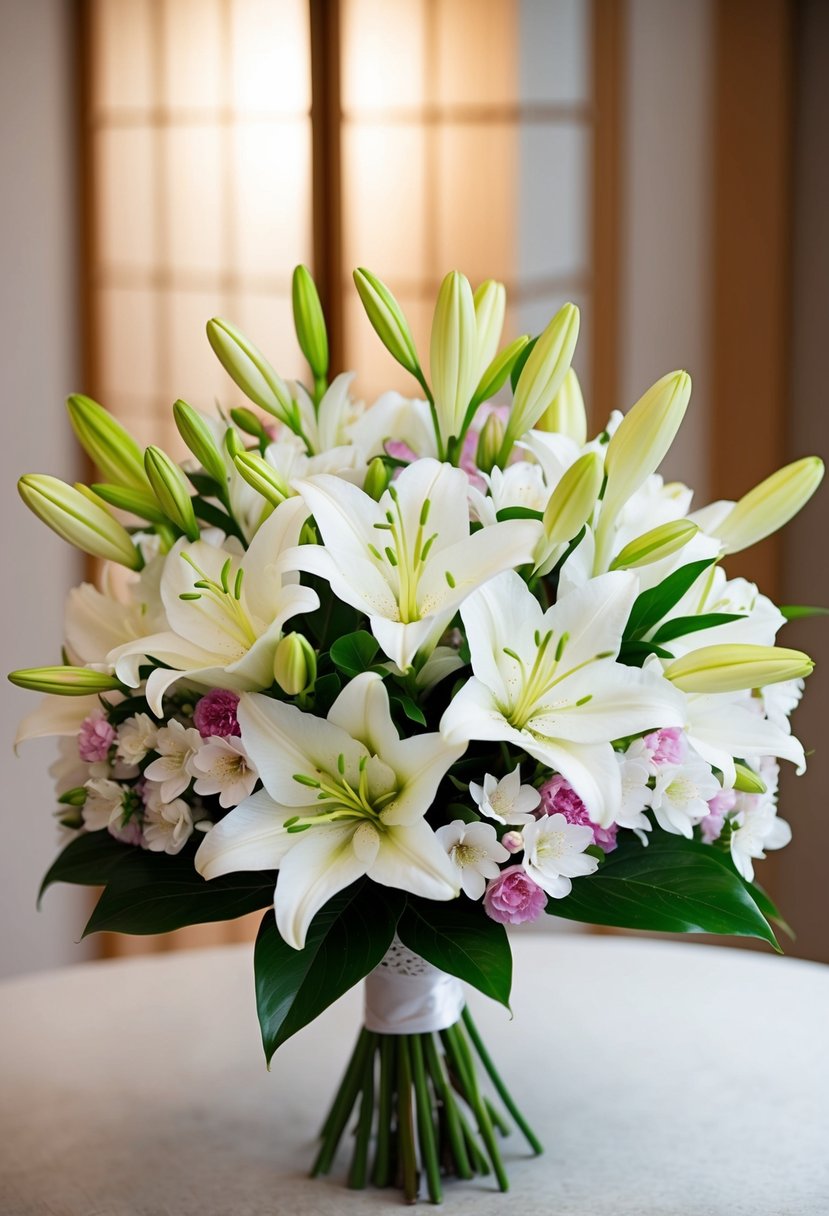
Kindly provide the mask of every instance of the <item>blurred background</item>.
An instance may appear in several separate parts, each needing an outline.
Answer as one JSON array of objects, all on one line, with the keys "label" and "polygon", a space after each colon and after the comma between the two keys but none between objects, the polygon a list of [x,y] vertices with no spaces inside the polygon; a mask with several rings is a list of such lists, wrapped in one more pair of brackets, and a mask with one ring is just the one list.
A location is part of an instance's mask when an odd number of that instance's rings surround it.
[{"label": "blurred background", "polygon": [[[432,300],[447,269],[504,280],[509,292],[508,336],[538,331],[566,298],[582,308],[582,336],[575,363],[596,421],[632,403],[661,373],[684,366],[694,377],[693,405],[665,471],[695,487],[697,506],[717,497],[736,498],[786,460],[829,449],[824,363],[829,311],[829,2],[807,0],[0,0],[0,339],[4,424],[0,455],[5,579],[0,633],[3,670],[56,661],[65,590],[84,575],[81,561],[25,511],[14,490],[19,473],[84,474],[62,407],[68,391],[85,391],[111,408],[142,441],[177,447],[169,407],[179,395],[201,408],[237,402],[205,339],[204,321],[219,313],[243,329],[286,377],[303,374],[290,316],[290,273],[299,260],[312,266],[330,319],[334,369],[357,368],[357,391],[369,400],[386,386],[414,391],[362,318],[349,271],[364,264],[387,281],[408,313],[419,347],[427,351]],[[38,969],[100,955],[235,939],[251,932],[245,923],[188,931],[169,939],[99,939],[77,945],[90,892],[54,887],[37,914],[36,888],[56,849],[49,744],[27,744],[15,760],[10,740],[32,697],[7,686],[2,699],[4,766],[0,880],[6,929],[0,948],[0,975]],[[785,773],[780,804],[796,833],[792,846],[761,865],[760,876],[798,932],[790,953],[829,962],[824,856],[829,856],[825,790],[829,773],[829,625],[817,619],[790,626],[784,643],[809,650],[820,664],[794,728],[815,755],[804,779]],[[784,534],[728,563],[781,603],[829,603],[825,491]]]}]

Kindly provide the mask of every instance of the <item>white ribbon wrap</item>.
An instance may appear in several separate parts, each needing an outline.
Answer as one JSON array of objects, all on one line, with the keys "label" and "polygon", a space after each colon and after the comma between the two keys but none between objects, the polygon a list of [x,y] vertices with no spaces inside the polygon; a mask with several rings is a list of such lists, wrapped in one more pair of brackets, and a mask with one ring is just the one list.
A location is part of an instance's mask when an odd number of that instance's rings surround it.
[{"label": "white ribbon wrap", "polygon": [[447,1028],[459,1020],[465,1001],[462,984],[458,979],[441,971],[412,952],[395,938],[383,960],[365,979],[365,1027],[372,1032],[389,1035],[428,1033]]}]

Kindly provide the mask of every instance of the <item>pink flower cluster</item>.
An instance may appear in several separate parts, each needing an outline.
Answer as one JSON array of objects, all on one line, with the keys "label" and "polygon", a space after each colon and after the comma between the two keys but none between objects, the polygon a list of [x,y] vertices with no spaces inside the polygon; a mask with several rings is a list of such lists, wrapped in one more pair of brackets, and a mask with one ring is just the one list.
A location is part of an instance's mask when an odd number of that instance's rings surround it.
[{"label": "pink flower cluster", "polygon": [[678,728],[672,727],[658,730],[643,737],[643,743],[650,753],[650,757],[654,764],[680,764],[684,762],[687,756],[687,743],[682,730]]},{"label": "pink flower cluster", "polygon": [[517,924],[535,920],[542,914],[547,902],[547,894],[524,871],[520,865],[513,865],[502,871],[499,876],[488,884],[483,901],[486,912],[494,920],[503,924]]},{"label": "pink flower cluster", "polygon": [[239,696],[231,691],[222,689],[212,689],[198,701],[193,716],[194,724],[202,738],[209,738],[213,736],[224,738],[241,735],[237,717],[237,709],[239,702]]},{"label": "pink flower cluster", "polygon": [[116,729],[107,721],[102,712],[88,716],[82,723],[78,735],[78,750],[81,760],[87,763],[97,763],[107,760],[110,749],[116,740]]},{"label": "pink flower cluster", "polygon": [[592,821],[583,802],[570,784],[561,775],[556,775],[540,787],[541,802],[539,810],[545,815],[562,814],[569,823],[590,827],[593,831],[594,843],[606,853],[610,852],[617,847],[617,828],[615,824],[605,829]]}]

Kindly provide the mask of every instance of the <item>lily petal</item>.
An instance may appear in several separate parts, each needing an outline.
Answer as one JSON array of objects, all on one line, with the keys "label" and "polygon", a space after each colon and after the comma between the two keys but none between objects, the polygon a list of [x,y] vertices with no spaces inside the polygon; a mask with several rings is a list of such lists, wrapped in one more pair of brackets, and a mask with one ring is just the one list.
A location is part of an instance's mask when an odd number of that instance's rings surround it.
[{"label": "lily petal", "polygon": [[234,808],[206,834],[196,854],[195,865],[198,872],[207,880],[232,872],[268,870],[278,869],[295,839],[283,827],[285,820],[297,814],[295,809],[286,809],[275,802],[261,789]]},{"label": "lily petal", "polygon": [[395,827],[379,835],[380,846],[376,857],[368,870],[368,877],[382,885],[404,890],[428,899],[447,900],[457,897],[459,893],[458,875],[447,853],[426,821],[422,819],[416,822]]},{"label": "lily petal", "polygon": [[299,841],[293,845],[282,861],[275,899],[275,911],[278,930],[287,944],[298,950],[304,948],[307,931],[314,916],[330,899],[366,873],[366,864],[358,855],[353,845],[355,826],[319,825],[308,830]]}]

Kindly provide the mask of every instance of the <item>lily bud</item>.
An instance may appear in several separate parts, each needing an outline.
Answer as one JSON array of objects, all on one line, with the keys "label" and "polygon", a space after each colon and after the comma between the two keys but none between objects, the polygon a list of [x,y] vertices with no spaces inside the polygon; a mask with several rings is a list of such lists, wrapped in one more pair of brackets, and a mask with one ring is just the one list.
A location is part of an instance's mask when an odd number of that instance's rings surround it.
[{"label": "lily bud", "polygon": [[43,693],[71,696],[87,696],[123,689],[122,683],[113,676],[84,667],[68,666],[55,666],[12,671],[8,676],[9,681],[18,687]]},{"label": "lily bud", "polygon": [[473,401],[476,405],[493,397],[502,388],[519,358],[530,340],[528,335],[521,335],[494,357],[483,373],[474,394]]},{"label": "lily bud", "polygon": [[668,665],[664,674],[675,686],[687,692],[713,693],[737,691],[764,687],[770,684],[806,677],[813,671],[814,663],[805,653],[780,647],[743,644],[709,646],[693,651]]},{"label": "lily bud", "polygon": [[156,500],[152,494],[127,487],[105,483],[95,483],[90,488],[96,498],[117,509],[127,511],[152,523],[166,523],[167,517],[160,509]]},{"label": "lily bud", "polygon": [[552,494],[545,510],[543,522],[546,539],[549,544],[558,544],[570,541],[587,521],[595,506],[603,481],[603,461],[599,452],[591,451],[583,455],[565,472]]},{"label": "lily bud", "polygon": [[211,346],[222,365],[237,385],[253,402],[285,424],[290,426],[294,410],[289,389],[255,345],[246,339],[244,335],[227,321],[215,318],[207,322],[207,335]]},{"label": "lily bud", "polygon": [[363,487],[365,493],[375,501],[379,500],[387,488],[391,479],[391,470],[380,457],[375,457],[369,464]]},{"label": "lily bud", "polygon": [[501,464],[505,461],[515,441],[535,426],[538,420],[551,404],[557,395],[572,361],[579,332],[579,310],[574,304],[566,303],[558,312],[537,340],[518,378],[501,457]]},{"label": "lily bud", "polygon": [[225,433],[223,443],[225,449],[231,459],[235,460],[238,455],[245,453],[247,449],[244,446],[236,430],[232,427],[228,427]]},{"label": "lily bud", "polygon": [[221,486],[226,484],[227,473],[225,463],[213,432],[201,414],[179,398],[173,405],[173,413],[176,426],[185,444],[209,476]]},{"label": "lily bud", "polygon": [[739,762],[735,762],[735,769],[736,775],[734,785],[734,790],[754,795],[760,795],[765,793],[767,789],[766,784],[759,775],[747,766]]},{"label": "lily bud", "polygon": [[73,788],[64,792],[57,800],[59,804],[71,807],[82,807],[87,800],[88,792],[86,788],[82,786]]},{"label": "lily bud", "polygon": [[430,352],[431,383],[441,436],[444,442],[460,434],[466,411],[475,390],[479,370],[476,320],[473,294],[468,280],[456,270],[446,275],[439,292],[432,324]]},{"label": "lily bud", "polygon": [[109,480],[146,491],[148,486],[140,447],[120,423],[105,409],[89,397],[75,393],[67,399],[67,409],[71,425],[81,445],[94,464]]},{"label": "lily bud", "polygon": [[282,638],[276,648],[274,656],[274,677],[280,688],[289,696],[295,696],[313,686],[316,678],[317,658],[315,650],[303,636],[297,633],[290,633]]},{"label": "lily bud", "polygon": [[190,542],[199,540],[200,530],[195,515],[192,500],[185,477],[178,465],[158,447],[151,446],[146,449],[144,458],[146,472],[155,495],[166,517],[185,533]]},{"label": "lily bud", "polygon": [[230,414],[232,422],[242,431],[256,438],[259,443],[268,444],[271,440],[259,418],[249,409],[242,407],[231,409]]},{"label": "lily bud", "polygon": [[293,493],[284,479],[273,466],[257,453],[243,450],[234,456],[234,464],[244,480],[273,506],[277,506]]},{"label": "lily bud", "polygon": [[778,530],[805,506],[822,481],[824,470],[823,461],[812,455],[783,467],[755,487],[739,500],[716,530],[716,537],[722,541],[725,554],[736,553],[757,543]]},{"label": "lily bud", "polygon": [[292,282],[292,304],[295,328],[299,345],[309,364],[316,381],[323,381],[327,375],[329,363],[329,351],[326,325],[317,289],[309,270],[303,265],[298,265],[294,270]]},{"label": "lily bud", "polygon": [[505,427],[503,422],[497,414],[491,413],[486,419],[481,429],[477,446],[475,464],[480,471],[488,474],[496,463],[499,452],[504,439]]},{"label": "lily bud", "polygon": [[494,280],[487,280],[476,289],[473,298],[476,322],[477,340],[477,365],[478,377],[489,366],[496,354],[500,340],[504,322],[506,299],[506,290],[504,285]]},{"label": "lily bud", "polygon": [[388,351],[405,369],[419,379],[421,372],[414,342],[408,323],[399,305],[384,283],[366,269],[360,268],[353,272],[354,282],[370,323]]},{"label": "lily bud", "polygon": [[610,570],[637,568],[662,560],[685,546],[699,531],[698,525],[684,519],[666,523],[639,536],[625,546],[610,565]]},{"label": "lily bud", "polygon": [[603,513],[615,514],[658,468],[671,445],[685,414],[691,393],[691,380],[687,373],[679,371],[665,376],[655,383],[626,414],[608,443],[605,462],[608,481],[604,499]]},{"label": "lily bud", "polygon": [[586,441],[587,433],[587,417],[582,393],[578,377],[574,369],[569,367],[560,388],[550,404],[536,423],[536,428],[547,432],[563,434],[572,439],[581,447]]},{"label": "lily bud", "polygon": [[122,564],[133,570],[141,569],[144,563],[142,555],[123,526],[102,506],[90,501],[75,488],[50,475],[28,474],[19,479],[18,488],[21,498],[37,516],[62,538],[90,555]]}]

